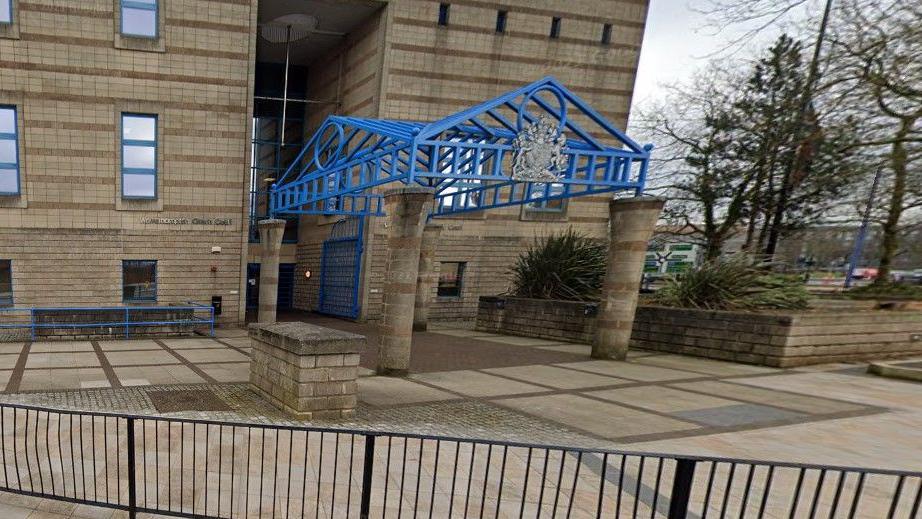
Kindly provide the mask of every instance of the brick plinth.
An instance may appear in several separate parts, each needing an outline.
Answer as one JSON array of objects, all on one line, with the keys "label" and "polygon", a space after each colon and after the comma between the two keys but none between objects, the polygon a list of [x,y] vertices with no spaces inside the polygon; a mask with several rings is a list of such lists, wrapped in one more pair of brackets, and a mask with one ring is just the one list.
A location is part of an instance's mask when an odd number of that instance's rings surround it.
[{"label": "brick plinth", "polygon": [[627,354],[647,247],[664,204],[664,199],[650,197],[636,197],[610,201],[610,242],[605,276],[603,284],[595,335],[591,352],[592,358],[625,360]]},{"label": "brick plinth", "polygon": [[364,336],[299,322],[266,324],[251,324],[249,328],[252,350],[250,381],[254,389],[277,407],[285,411],[306,419],[327,418],[348,418],[354,415],[357,386],[356,382],[360,351],[365,345],[366,340]]}]

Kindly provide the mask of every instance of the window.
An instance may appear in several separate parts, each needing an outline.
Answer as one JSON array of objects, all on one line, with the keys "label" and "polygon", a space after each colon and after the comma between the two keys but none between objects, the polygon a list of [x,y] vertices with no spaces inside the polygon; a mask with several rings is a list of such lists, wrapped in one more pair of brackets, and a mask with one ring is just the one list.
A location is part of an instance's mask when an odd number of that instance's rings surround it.
[{"label": "window", "polygon": [[16,107],[0,105],[0,195],[19,195],[19,170],[17,124]]},{"label": "window", "polygon": [[496,26],[496,33],[505,33],[506,28],[507,16],[508,12],[504,10],[497,11]]},{"label": "window", "polygon": [[11,265],[11,260],[0,260],[0,307],[9,307],[13,306],[12,278]]},{"label": "window", "polygon": [[446,3],[439,3],[438,22],[438,26],[447,26],[449,21],[450,4]]},{"label": "window", "polygon": [[147,301],[152,302],[157,300],[157,283],[156,278],[157,260],[123,260],[123,302],[142,302]]},{"label": "window", "polygon": [[438,297],[460,297],[462,289],[464,270],[467,263],[461,262],[441,262],[441,268],[438,281],[437,290]]},{"label": "window", "polygon": [[606,22],[603,27],[601,39],[601,43],[607,45],[611,43],[612,24]]},{"label": "window", "polygon": [[0,24],[12,24],[12,0],[0,0]]},{"label": "window", "polygon": [[[530,211],[541,212],[562,212],[565,207],[565,199],[553,199],[551,200],[540,200],[526,204],[526,209]],[[531,198],[541,198],[563,194],[565,191],[565,185],[560,183],[544,184],[537,183],[532,186]]]},{"label": "window", "polygon": [[553,17],[552,20],[550,32],[550,38],[555,39],[559,38],[560,34],[561,22],[561,17]]},{"label": "window", "polygon": [[121,0],[121,34],[127,36],[149,38],[156,38],[158,35],[158,0]]},{"label": "window", "polygon": [[157,195],[157,156],[157,144],[156,140],[157,128],[157,115],[149,115],[122,113],[122,194],[123,198],[148,199],[156,199]]}]

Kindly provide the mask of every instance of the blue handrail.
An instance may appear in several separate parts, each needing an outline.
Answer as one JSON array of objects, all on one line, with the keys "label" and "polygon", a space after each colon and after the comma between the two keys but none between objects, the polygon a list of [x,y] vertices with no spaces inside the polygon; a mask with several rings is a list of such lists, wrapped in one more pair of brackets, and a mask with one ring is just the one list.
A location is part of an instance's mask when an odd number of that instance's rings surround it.
[{"label": "blue handrail", "polygon": [[[88,307],[60,307],[0,308],[0,314],[28,313],[28,322],[0,323],[0,329],[30,329],[31,340],[36,340],[36,331],[42,329],[68,328],[74,330],[85,328],[114,327],[123,327],[125,339],[130,337],[132,327],[145,326],[158,326],[192,324],[209,325],[209,335],[214,337],[214,310],[212,306],[194,302],[187,302],[183,305],[157,306],[110,306]],[[46,323],[37,321],[36,317],[46,312],[124,312],[124,320],[104,320],[93,322],[66,323],[56,322]],[[156,320],[131,320],[141,312],[168,312],[170,311],[192,311],[188,318],[180,318]],[[196,312],[205,313],[208,315],[196,315]]]}]

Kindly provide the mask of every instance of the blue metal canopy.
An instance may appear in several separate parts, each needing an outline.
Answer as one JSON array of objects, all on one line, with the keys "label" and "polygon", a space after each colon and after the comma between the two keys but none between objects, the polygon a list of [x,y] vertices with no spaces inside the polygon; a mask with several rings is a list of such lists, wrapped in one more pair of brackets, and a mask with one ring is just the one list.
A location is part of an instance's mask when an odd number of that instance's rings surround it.
[{"label": "blue metal canopy", "polygon": [[545,78],[463,111],[431,123],[338,116],[329,116],[300,152],[296,160],[270,189],[270,214],[383,215],[383,201],[378,186],[395,183],[433,187],[436,192],[432,216],[443,215],[623,190],[643,191],[651,145],[640,146],[552,77]]}]

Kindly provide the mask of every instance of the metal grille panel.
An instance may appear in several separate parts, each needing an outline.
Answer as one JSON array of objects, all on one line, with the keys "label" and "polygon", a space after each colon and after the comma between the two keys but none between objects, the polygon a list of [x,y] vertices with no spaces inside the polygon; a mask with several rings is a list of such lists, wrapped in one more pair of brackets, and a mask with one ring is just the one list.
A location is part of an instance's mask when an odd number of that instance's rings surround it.
[{"label": "metal grille panel", "polygon": [[319,311],[323,313],[355,319],[359,313],[358,293],[361,264],[363,229],[363,222],[361,218],[348,218],[334,224],[330,236],[323,244],[322,251],[320,296]]}]

